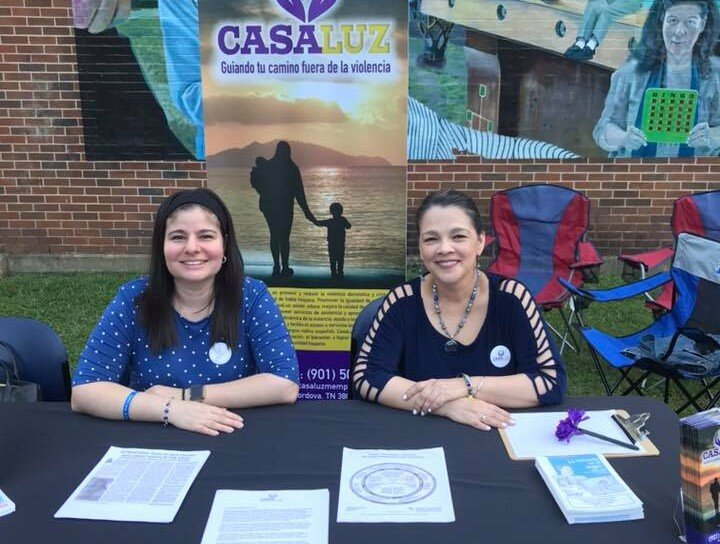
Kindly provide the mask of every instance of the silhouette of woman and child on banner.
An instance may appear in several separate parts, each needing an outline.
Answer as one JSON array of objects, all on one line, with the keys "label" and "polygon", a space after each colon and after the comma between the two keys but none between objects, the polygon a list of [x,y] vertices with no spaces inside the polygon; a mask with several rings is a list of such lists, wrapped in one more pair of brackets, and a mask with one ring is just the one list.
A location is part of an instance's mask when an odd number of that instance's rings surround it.
[{"label": "silhouette of woman and child on banner", "polygon": [[346,230],[351,228],[351,224],[343,215],[343,207],[341,203],[336,202],[329,205],[330,219],[318,220],[308,207],[300,170],[291,157],[291,148],[288,142],[279,141],[273,158],[257,157],[250,176],[251,185],[259,195],[259,208],[265,218],[270,234],[270,249],[273,261],[272,278],[291,277],[295,273],[289,265],[290,243],[295,200],[307,219],[315,225],[327,228],[327,237],[331,276],[336,279],[344,279],[344,265]]}]

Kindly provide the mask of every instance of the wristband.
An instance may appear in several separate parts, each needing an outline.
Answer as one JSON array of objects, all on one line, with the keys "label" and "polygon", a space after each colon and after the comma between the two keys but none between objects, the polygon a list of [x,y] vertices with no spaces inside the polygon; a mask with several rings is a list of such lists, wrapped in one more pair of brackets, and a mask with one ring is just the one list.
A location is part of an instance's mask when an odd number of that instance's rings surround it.
[{"label": "wristband", "polygon": [[469,376],[467,374],[463,373],[462,372],[461,376],[464,382],[467,392],[467,397],[472,397],[473,395],[473,388],[472,383]]},{"label": "wristband", "polygon": [[164,427],[167,427],[169,423],[169,415],[170,407],[172,400],[173,399],[169,399],[166,403],[164,409],[163,408],[162,422]]},{"label": "wristband", "polygon": [[132,401],[137,393],[137,391],[133,390],[127,395],[124,401],[121,411],[121,413],[123,420],[130,420],[129,411],[130,406]]}]

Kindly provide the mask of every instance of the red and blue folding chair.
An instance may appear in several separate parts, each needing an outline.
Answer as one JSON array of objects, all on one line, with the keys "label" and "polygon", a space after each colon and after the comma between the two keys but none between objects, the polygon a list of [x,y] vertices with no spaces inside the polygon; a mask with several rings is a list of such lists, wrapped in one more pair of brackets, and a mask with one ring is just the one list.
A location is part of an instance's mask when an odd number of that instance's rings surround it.
[{"label": "red and blue folding chair", "polygon": [[[720,241],[720,190],[715,190],[687,195],[674,200],[671,222],[672,232],[675,237],[682,232],[686,232]],[[628,268],[639,272],[641,278],[645,278],[648,271],[658,266],[673,256],[673,249],[669,247],[664,247],[653,251],[637,254],[621,254],[618,259]],[[673,282],[668,282],[663,288],[657,297],[653,297],[646,293],[646,306],[656,314],[668,311],[672,305],[673,295]]]},{"label": "red and blue folding chair", "polygon": [[[662,315],[646,328],[624,337],[616,337],[591,328],[582,328],[581,333],[588,344],[597,370],[606,393],[626,395],[634,391],[643,396],[642,383],[654,373],[662,378],[665,384],[664,399],[668,403],[672,383],[687,401],[677,409],[678,414],[691,406],[699,411],[714,406],[720,396],[720,315],[717,309],[720,304],[720,242],[686,233],[680,233],[670,271],[661,273],[637,282],[605,290],[589,291],[580,289],[568,282],[562,282],[574,295],[598,302],[618,301],[642,294],[672,281],[675,285],[675,299],[670,310]],[[621,373],[619,378],[612,386],[600,362],[599,356]],[[691,393],[682,382],[689,379],[700,380],[700,392]],[[639,373],[630,373],[639,368]]]},{"label": "red and blue folding chair", "polygon": [[517,279],[526,285],[543,311],[558,309],[565,325],[563,332],[552,329],[561,340],[560,351],[567,345],[576,351],[579,347],[572,332],[571,324],[575,320],[582,324],[582,314],[570,299],[570,312],[567,316],[562,307],[569,299],[568,291],[557,282],[560,277],[577,287],[583,283],[583,270],[602,265],[602,260],[589,242],[584,242],[589,223],[590,200],[581,193],[561,186],[540,184],[519,187],[495,193],[491,199],[490,217],[496,247],[496,257],[487,270],[506,277]]}]

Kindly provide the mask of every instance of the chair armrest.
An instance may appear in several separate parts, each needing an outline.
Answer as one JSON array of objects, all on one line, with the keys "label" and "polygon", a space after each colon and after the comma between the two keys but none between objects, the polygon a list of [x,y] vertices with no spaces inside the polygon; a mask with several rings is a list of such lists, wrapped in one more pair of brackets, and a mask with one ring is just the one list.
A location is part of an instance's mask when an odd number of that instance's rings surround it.
[{"label": "chair armrest", "polygon": [[602,265],[604,261],[591,242],[585,241],[579,243],[578,250],[578,261],[570,265],[570,268],[574,269],[594,267]]},{"label": "chair armrest", "polygon": [[621,254],[618,259],[630,266],[638,269],[643,268],[646,270],[657,266],[672,256],[674,252],[671,247],[664,247],[653,251],[636,254]]},{"label": "chair armrest", "polygon": [[594,301],[603,302],[622,300],[639,295],[656,288],[670,281],[671,277],[669,272],[663,272],[647,278],[643,280],[603,290],[587,290],[578,288],[562,278],[558,278],[558,281],[569,291],[574,295],[580,296]]}]

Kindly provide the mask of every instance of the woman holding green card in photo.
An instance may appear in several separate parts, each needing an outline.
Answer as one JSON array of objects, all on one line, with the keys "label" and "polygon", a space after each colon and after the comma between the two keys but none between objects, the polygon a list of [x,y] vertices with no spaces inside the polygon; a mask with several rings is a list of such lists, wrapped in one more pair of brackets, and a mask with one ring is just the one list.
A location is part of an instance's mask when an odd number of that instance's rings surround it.
[{"label": "woman holding green card in photo", "polygon": [[[714,0],[655,0],[644,24],[640,41],[626,62],[613,74],[602,114],[593,131],[594,140],[613,157],[685,157],[718,155],[720,151],[720,59],[712,54],[719,32],[720,16]],[[659,114],[646,103],[651,98],[662,102],[663,109]],[[679,103],[681,94],[683,103]]]}]

